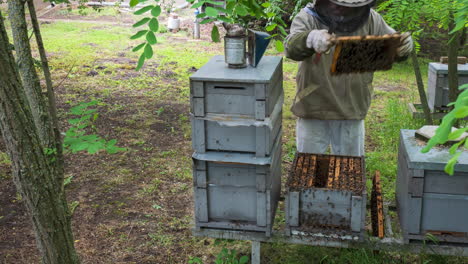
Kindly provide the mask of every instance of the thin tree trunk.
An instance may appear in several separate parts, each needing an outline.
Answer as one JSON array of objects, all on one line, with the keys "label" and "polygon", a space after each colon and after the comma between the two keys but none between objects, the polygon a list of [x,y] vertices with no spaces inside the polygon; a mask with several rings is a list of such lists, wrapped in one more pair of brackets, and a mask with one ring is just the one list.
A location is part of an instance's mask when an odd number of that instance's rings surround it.
[{"label": "thin tree trunk", "polygon": [[[458,64],[457,60],[462,30],[449,35],[450,40],[448,44],[448,74],[449,96],[449,101],[452,102],[456,101],[459,93],[458,88]],[[449,31],[452,31],[455,27],[454,16],[453,12],[450,13],[450,18]]]},{"label": "thin tree trunk", "polygon": [[9,0],[8,3],[9,15],[9,19],[11,23],[12,32],[19,70],[21,78],[32,113],[37,131],[39,132],[40,141],[43,146],[52,149],[56,147],[52,144],[50,135],[52,132],[52,128],[49,121],[49,115],[40,84],[40,83],[31,54],[31,48],[29,42],[28,29],[25,17],[25,2],[22,0]]},{"label": "thin tree trunk", "polygon": [[417,57],[416,51],[414,48],[411,53],[411,57],[416,78],[420,99],[424,114],[427,126],[428,125],[432,125],[434,123],[433,122],[428,104],[423,82],[421,72],[419,67],[419,63]]},{"label": "thin tree trunk", "polygon": [[53,124],[53,129],[55,138],[57,154],[56,156],[57,162],[57,169],[62,172],[58,174],[63,176],[63,152],[60,131],[56,109],[56,103],[55,96],[53,88],[51,74],[49,68],[47,57],[41,35],[39,24],[37,17],[36,12],[34,5],[33,0],[27,0],[28,8],[30,15],[34,33],[35,35],[39,53],[41,58],[43,73],[44,71],[44,77],[46,82],[49,114]]},{"label": "thin tree trunk", "polygon": [[15,61],[11,52],[2,14],[0,13],[0,129],[9,155],[12,162],[14,182],[20,194],[32,220],[38,247],[42,255],[42,262],[48,264],[72,264],[79,263],[74,247],[69,213],[65,196],[60,179],[63,178],[62,171],[58,170],[54,161],[54,155],[47,155],[44,151],[44,146],[41,141],[56,143],[49,132],[49,138],[41,138],[41,130],[36,127],[38,124],[34,122],[33,111],[30,99],[27,95],[28,91],[23,85]]}]

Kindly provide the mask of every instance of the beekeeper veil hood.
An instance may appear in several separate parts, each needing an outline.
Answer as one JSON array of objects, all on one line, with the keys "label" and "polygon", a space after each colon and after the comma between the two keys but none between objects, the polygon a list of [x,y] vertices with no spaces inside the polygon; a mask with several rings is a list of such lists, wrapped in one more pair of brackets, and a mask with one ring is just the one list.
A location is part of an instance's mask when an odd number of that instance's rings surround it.
[{"label": "beekeeper veil hood", "polygon": [[357,30],[360,27],[367,21],[370,13],[370,9],[374,2],[374,0],[316,0],[314,6],[310,9],[316,14],[320,21],[329,27],[332,31],[337,32],[350,33]]}]

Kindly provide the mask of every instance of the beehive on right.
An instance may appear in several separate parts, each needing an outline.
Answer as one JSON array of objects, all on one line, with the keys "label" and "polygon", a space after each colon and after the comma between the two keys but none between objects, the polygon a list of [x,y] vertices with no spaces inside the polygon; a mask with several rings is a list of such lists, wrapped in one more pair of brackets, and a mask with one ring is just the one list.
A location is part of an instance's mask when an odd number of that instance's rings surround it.
[{"label": "beehive on right", "polygon": [[286,208],[286,231],[288,236],[294,231],[309,233],[326,232],[331,231],[330,234],[348,234],[363,238],[365,226],[366,203],[365,174],[364,161],[362,157],[356,157],[297,153],[287,181]]},{"label": "beehive on right", "polygon": [[451,156],[448,151],[448,147],[439,146],[434,148],[429,153],[421,154],[421,149],[425,146],[425,142],[415,138],[415,130],[401,130],[398,158],[398,169],[396,189],[397,204],[400,223],[404,239],[408,242],[412,240],[426,240],[428,233],[436,236],[438,241],[447,242],[468,243],[468,152],[464,151],[461,155],[456,166],[454,175],[450,176],[444,172],[445,165]]},{"label": "beehive on right", "polygon": [[[450,102],[449,98],[448,77],[448,65],[439,63],[429,63],[428,80],[428,105],[432,111],[437,110],[446,110],[447,106]],[[462,85],[468,83],[468,64],[459,64],[457,68],[458,68],[458,79],[459,85]]]}]

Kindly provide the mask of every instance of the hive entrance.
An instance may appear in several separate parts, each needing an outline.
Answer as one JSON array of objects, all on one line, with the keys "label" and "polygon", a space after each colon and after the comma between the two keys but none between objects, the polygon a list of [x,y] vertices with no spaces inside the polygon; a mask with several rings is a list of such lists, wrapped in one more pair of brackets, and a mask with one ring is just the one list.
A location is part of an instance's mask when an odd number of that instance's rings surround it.
[{"label": "hive entrance", "polygon": [[292,190],[298,191],[313,188],[323,188],[337,190],[344,190],[351,191],[356,194],[360,194],[363,189],[363,169],[362,158],[358,157],[337,156],[309,154],[303,153],[297,153],[292,167],[290,172],[290,176],[288,182],[288,187]]}]

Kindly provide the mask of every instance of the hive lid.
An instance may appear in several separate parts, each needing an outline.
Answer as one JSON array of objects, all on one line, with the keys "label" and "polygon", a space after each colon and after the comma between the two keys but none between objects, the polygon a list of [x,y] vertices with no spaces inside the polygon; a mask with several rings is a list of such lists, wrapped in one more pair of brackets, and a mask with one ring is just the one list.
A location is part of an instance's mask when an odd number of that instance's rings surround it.
[{"label": "hive lid", "polygon": [[[448,65],[435,62],[431,62],[430,64],[429,62],[429,70],[431,71],[435,71],[439,74],[448,74]],[[458,73],[461,74],[468,74],[468,64],[458,64]]]},{"label": "hive lid", "polygon": [[[421,151],[425,146],[427,142],[420,140],[415,137],[415,130],[409,130],[403,129],[400,133],[406,154],[408,165],[410,169],[436,170],[443,171],[445,166],[452,156],[449,153],[449,147],[443,146],[437,146],[433,148],[427,153],[421,153]],[[455,174],[458,172],[468,172],[468,151],[464,150],[458,150],[463,152],[459,158],[456,166],[455,164]]]},{"label": "hive lid", "polygon": [[190,78],[191,80],[200,81],[212,81],[235,82],[260,83],[269,83],[278,66],[282,62],[282,57],[276,56],[264,56],[255,68],[250,65],[245,68],[237,69],[228,68],[225,63],[224,56],[218,55],[213,57],[210,61],[203,66],[194,74]]}]

